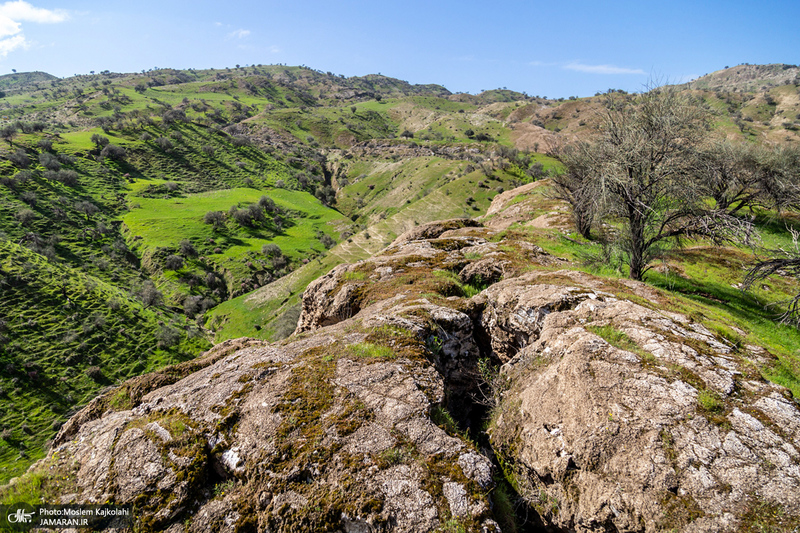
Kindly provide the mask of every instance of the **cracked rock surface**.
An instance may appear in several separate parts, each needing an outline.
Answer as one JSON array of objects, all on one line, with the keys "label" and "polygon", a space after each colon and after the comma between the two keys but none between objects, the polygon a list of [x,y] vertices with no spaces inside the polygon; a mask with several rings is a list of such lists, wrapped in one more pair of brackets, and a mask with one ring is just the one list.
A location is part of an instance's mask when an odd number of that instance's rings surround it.
[{"label": "cracked rock surface", "polygon": [[[498,463],[519,493],[526,510],[550,531],[615,532],[687,531],[726,532],[747,527],[751,509],[765,508],[791,516],[800,515],[800,410],[788,390],[763,380],[757,369],[771,357],[760,347],[735,347],[684,315],[668,311],[664,295],[642,283],[603,279],[559,267],[565,263],[526,241],[497,239],[493,229],[458,220],[414,228],[372,259],[336,268],[307,287],[296,334],[276,344],[244,339],[222,343],[197,360],[134,379],[94,400],[62,427],[49,456],[35,467],[71,479],[60,501],[82,503],[110,501],[137,505],[143,532],[269,531],[424,532],[457,526],[466,531],[495,532],[503,521],[491,499]],[[463,435],[467,427],[475,434],[487,392],[494,407],[483,449]],[[482,357],[503,365],[492,397],[481,371]]]}]

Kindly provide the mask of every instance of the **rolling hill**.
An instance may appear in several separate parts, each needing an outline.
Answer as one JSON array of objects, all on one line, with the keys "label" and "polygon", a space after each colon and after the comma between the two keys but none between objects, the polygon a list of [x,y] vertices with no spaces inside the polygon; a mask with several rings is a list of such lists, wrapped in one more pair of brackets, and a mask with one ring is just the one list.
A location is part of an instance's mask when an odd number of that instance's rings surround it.
[{"label": "rolling hill", "polygon": [[[559,142],[594,135],[606,97],[546,99],[500,88],[479,94],[454,94],[438,84],[415,85],[383,75],[345,77],[304,67],[259,65],[215,70],[164,69],[122,74],[107,71],[61,79],[40,72],[0,76],[0,269],[3,306],[0,381],[0,467],[0,481],[19,474],[37,457],[60,423],[102,389],[135,375],[196,356],[215,342],[245,336],[277,341],[294,331],[303,288],[336,265],[369,258],[403,232],[433,220],[484,215],[496,196],[559,170],[559,162],[545,154]],[[732,138],[763,142],[797,143],[800,120],[796,66],[739,66],[712,74],[684,87],[715,109],[717,129]]]}]

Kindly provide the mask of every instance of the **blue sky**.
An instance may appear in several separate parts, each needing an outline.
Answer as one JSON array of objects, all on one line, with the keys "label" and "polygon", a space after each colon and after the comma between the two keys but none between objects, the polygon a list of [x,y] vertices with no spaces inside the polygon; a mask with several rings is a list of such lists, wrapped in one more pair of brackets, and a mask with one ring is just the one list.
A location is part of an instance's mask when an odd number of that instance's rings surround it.
[{"label": "blue sky", "polygon": [[611,88],[640,91],[650,78],[678,82],[741,63],[800,63],[799,0],[761,1],[587,1],[579,0],[511,2],[445,1],[242,1],[171,0],[101,1],[0,0],[0,74],[38,70],[62,77],[98,71],[133,72],[159,67],[200,68],[279,63],[306,66],[349,76],[379,73],[417,83],[439,83],[454,92],[475,92],[502,87],[548,97],[586,96]]}]

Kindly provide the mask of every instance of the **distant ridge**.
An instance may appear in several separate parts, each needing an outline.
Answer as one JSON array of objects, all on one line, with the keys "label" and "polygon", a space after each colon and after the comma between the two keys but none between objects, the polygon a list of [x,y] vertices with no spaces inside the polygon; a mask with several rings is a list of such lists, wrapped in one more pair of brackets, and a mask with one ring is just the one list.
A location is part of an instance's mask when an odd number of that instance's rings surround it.
[{"label": "distant ridge", "polygon": [[13,73],[0,76],[0,88],[7,90],[10,89],[23,89],[38,82],[47,82],[58,79],[57,77],[46,72],[34,71],[35,72]]},{"label": "distant ridge", "polygon": [[800,83],[800,69],[797,65],[781,64],[758,65],[742,64],[737,66],[720,70],[703,76],[685,85],[694,89],[719,90],[745,92],[763,90],[770,87],[795,83]]}]

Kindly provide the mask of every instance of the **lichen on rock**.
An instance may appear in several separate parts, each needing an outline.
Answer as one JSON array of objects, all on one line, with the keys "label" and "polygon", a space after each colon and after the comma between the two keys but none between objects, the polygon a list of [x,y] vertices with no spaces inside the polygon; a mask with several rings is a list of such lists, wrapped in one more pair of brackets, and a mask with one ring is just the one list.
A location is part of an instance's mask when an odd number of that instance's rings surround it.
[{"label": "lichen on rock", "polygon": [[[791,517],[800,515],[800,411],[788,391],[763,379],[753,363],[770,359],[765,350],[732,346],[689,317],[668,310],[662,294],[642,283],[605,279],[563,268],[564,262],[531,244],[461,220],[412,229],[372,259],[336,268],[307,287],[296,334],[278,344],[242,340],[219,346],[192,364],[132,380],[91,403],[62,428],[49,457],[41,463],[76,473],[65,501],[134,503],[139,511],[142,531],[288,531],[409,532],[446,530],[499,531],[498,505],[492,500],[498,468],[522,499],[516,503],[550,531],[729,531],[748,526],[757,508],[777,509]],[[488,439],[475,443],[487,405],[491,406]],[[500,377],[486,376],[486,361],[503,364]]]}]

